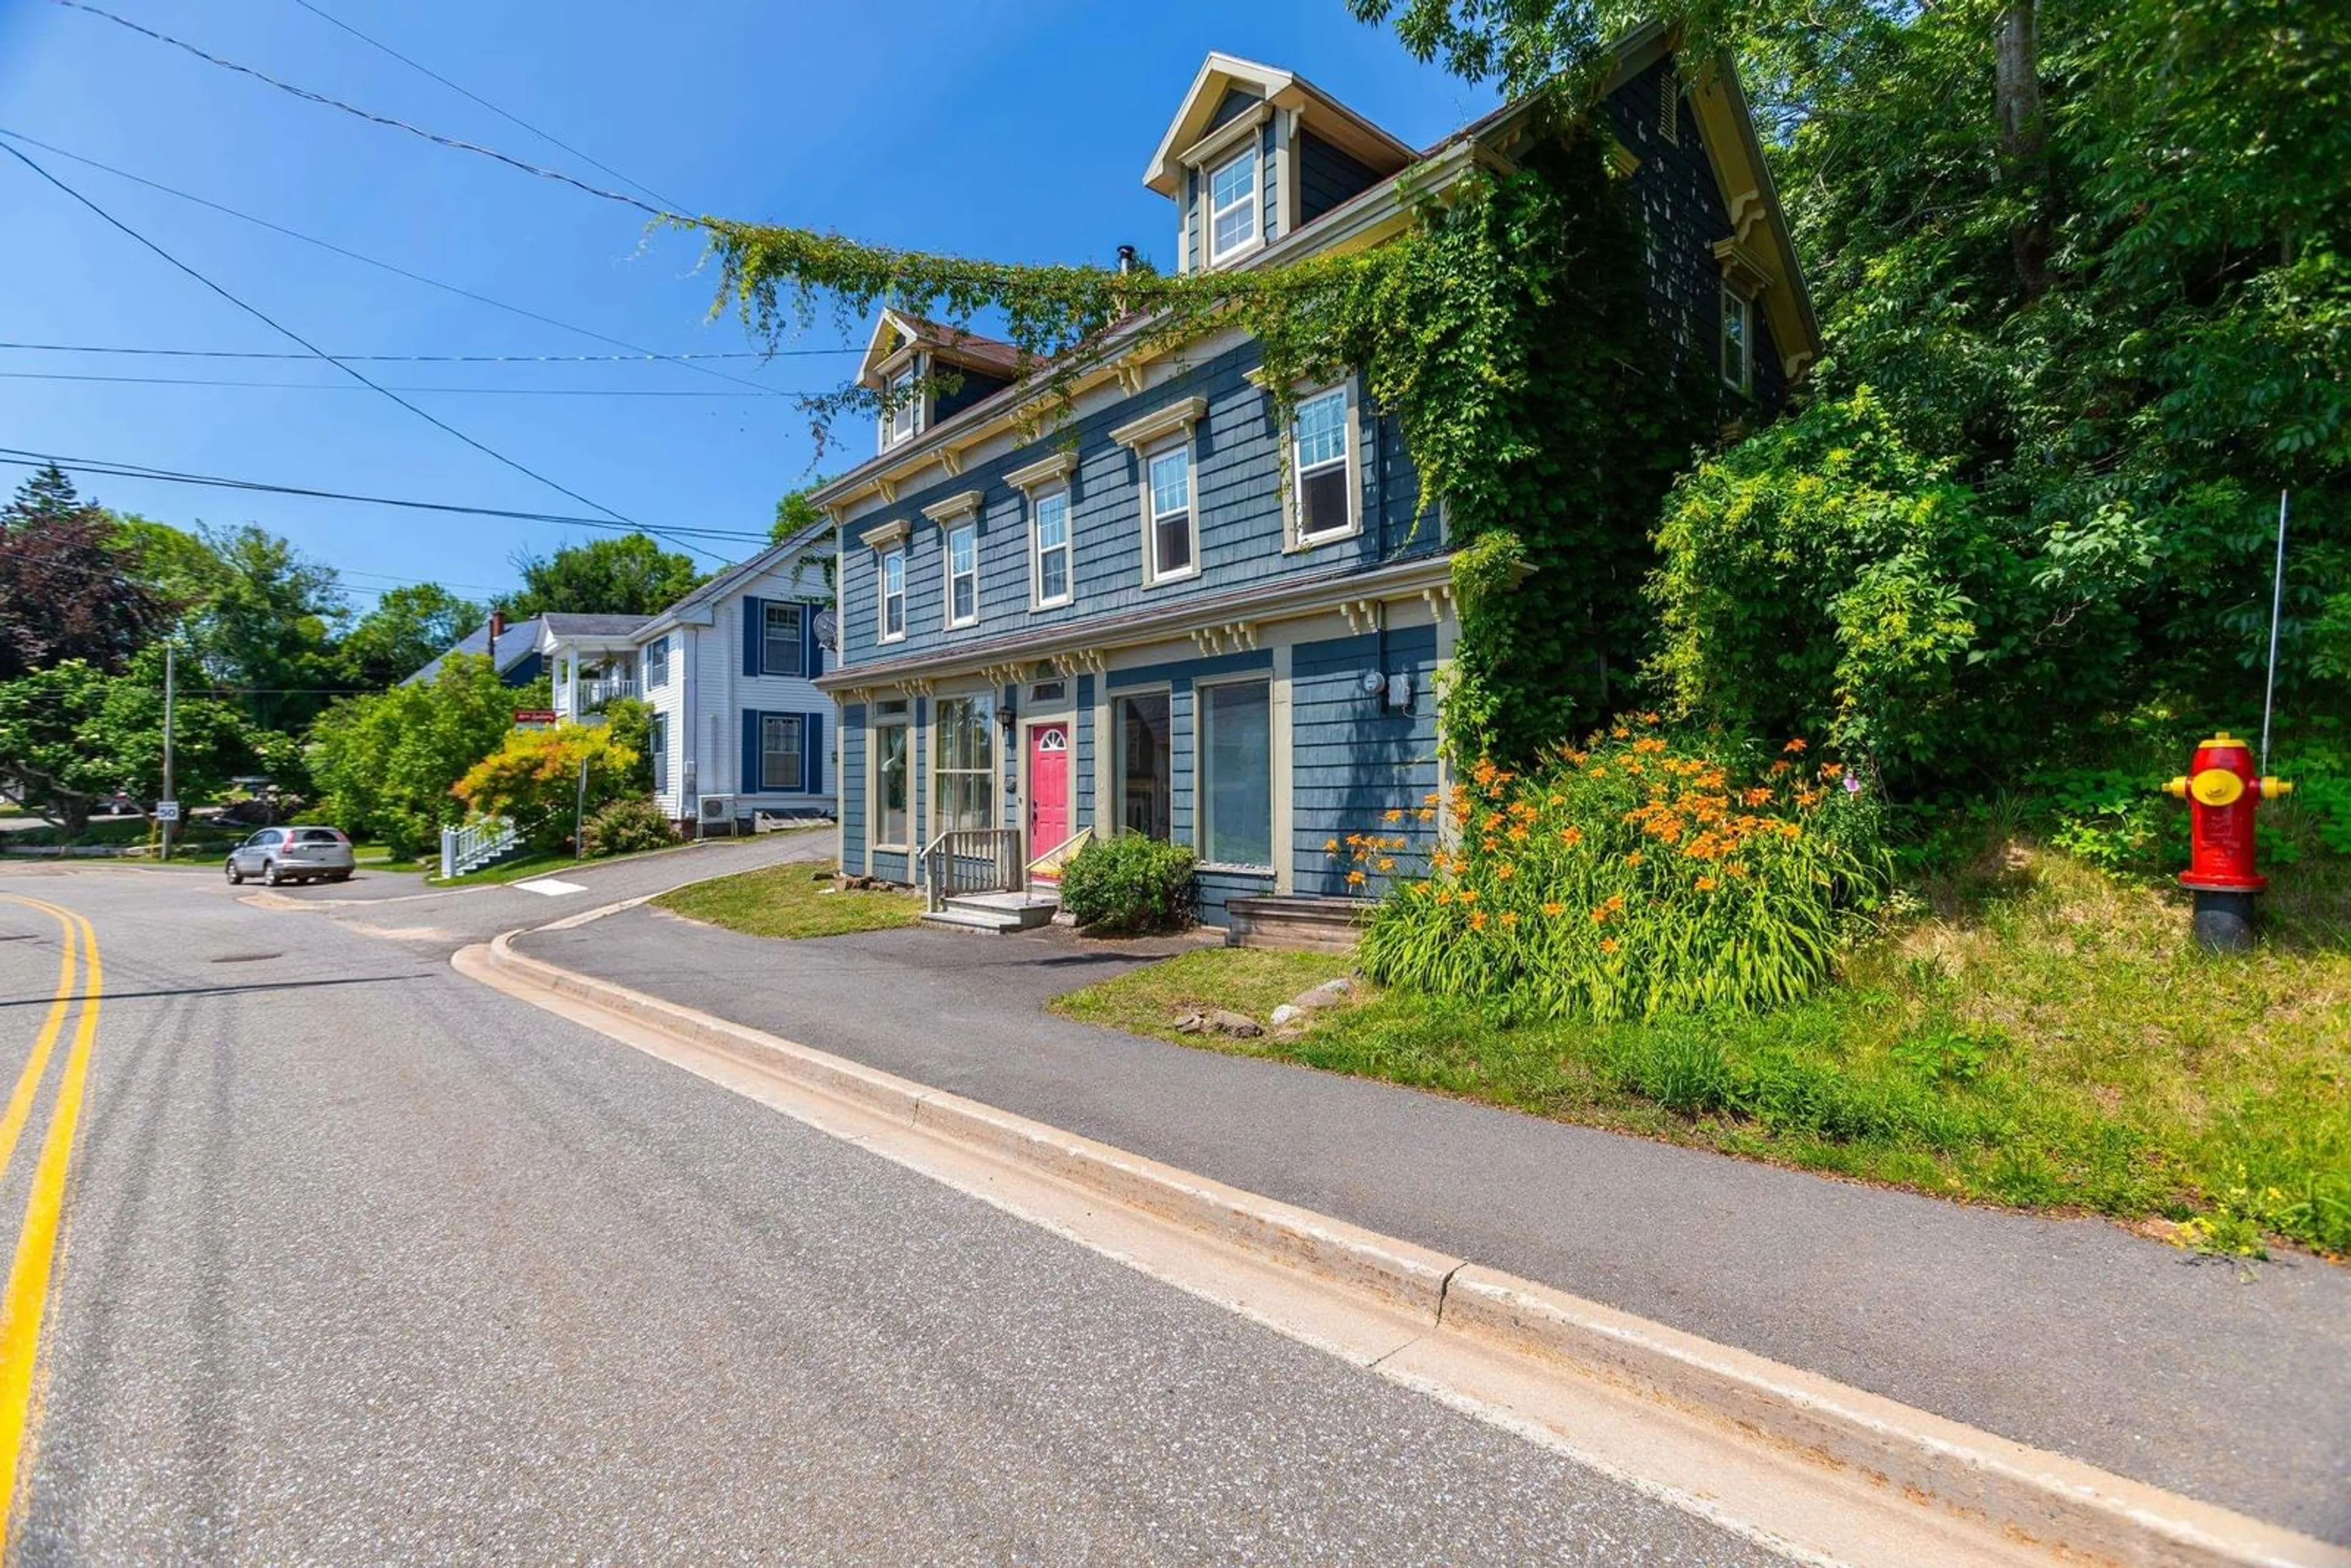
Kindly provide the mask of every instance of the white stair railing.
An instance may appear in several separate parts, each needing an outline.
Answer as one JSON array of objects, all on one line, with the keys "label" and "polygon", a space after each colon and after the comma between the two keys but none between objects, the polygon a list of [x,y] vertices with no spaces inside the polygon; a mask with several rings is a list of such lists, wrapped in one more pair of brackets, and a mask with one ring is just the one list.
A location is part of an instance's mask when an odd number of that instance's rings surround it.
[{"label": "white stair railing", "polygon": [[1026,886],[1025,866],[1021,855],[1021,832],[1017,829],[951,830],[937,836],[924,851],[924,874],[931,911],[942,910],[950,897],[967,894],[1019,891]]},{"label": "white stair railing", "polygon": [[510,819],[495,818],[441,830],[441,874],[444,880],[482,868],[505,856],[517,846],[518,835]]}]

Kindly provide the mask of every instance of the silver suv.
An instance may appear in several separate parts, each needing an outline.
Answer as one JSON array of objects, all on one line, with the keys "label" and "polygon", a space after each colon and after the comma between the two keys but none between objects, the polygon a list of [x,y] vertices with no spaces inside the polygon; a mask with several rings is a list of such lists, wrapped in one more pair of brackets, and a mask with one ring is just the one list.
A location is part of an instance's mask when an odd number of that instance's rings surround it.
[{"label": "silver suv", "polygon": [[350,840],[340,830],[327,827],[275,827],[259,830],[228,854],[224,871],[230,884],[240,884],[248,877],[256,877],[271,887],[291,881],[346,882],[352,875],[356,862]]}]

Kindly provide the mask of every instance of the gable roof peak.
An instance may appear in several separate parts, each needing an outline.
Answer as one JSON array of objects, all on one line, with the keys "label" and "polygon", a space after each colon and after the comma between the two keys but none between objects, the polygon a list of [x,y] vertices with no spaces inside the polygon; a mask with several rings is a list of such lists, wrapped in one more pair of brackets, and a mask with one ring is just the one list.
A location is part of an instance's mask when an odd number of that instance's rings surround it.
[{"label": "gable roof peak", "polygon": [[1183,174],[1182,154],[1215,128],[1217,113],[1228,92],[1237,88],[1280,110],[1307,110],[1316,131],[1382,174],[1400,170],[1413,161],[1413,149],[1292,71],[1218,51],[1211,51],[1205,58],[1144,172],[1144,186],[1172,197],[1179,196]]}]

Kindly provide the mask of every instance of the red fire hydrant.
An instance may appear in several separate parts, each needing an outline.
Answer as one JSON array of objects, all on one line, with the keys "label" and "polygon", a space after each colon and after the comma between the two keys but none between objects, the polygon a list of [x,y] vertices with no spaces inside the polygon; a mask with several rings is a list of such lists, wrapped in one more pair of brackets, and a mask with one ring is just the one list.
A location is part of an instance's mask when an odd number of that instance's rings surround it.
[{"label": "red fire hydrant", "polygon": [[2193,894],[2192,930],[2199,943],[2214,951],[2243,951],[2253,942],[2253,897],[2266,887],[2266,879],[2256,870],[2255,812],[2259,800],[2278,799],[2293,791],[2291,782],[2258,776],[2247,744],[2222,731],[2199,745],[2189,775],[2168,780],[2166,792],[2189,801],[2191,810],[2191,866],[2178,880]]}]

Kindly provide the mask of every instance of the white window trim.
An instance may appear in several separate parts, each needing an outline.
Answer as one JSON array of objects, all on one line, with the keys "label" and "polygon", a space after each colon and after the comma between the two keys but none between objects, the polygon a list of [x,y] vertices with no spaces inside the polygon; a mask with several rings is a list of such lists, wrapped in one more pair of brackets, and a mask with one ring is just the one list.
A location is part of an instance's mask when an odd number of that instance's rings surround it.
[{"label": "white window trim", "polygon": [[1301,390],[1295,395],[1299,405],[1333,392],[1343,392],[1345,400],[1345,463],[1347,518],[1344,526],[1309,535],[1304,530],[1303,471],[1299,463],[1295,418],[1288,434],[1287,480],[1283,493],[1288,549],[1299,552],[1359,537],[1364,529],[1363,433],[1356,378],[1350,376],[1339,383]]},{"label": "white window trim", "polygon": [[1279,719],[1273,671],[1268,668],[1193,680],[1192,706],[1192,846],[1201,870],[1279,878],[1279,865],[1211,861],[1207,856],[1207,831],[1210,811],[1207,789],[1208,748],[1205,742],[1203,692],[1219,686],[1262,685],[1267,688],[1268,721],[1267,776],[1269,791],[1270,852],[1280,861],[1283,816],[1275,789],[1282,770],[1276,762],[1276,753],[1286,742]]},{"label": "white window trim", "polygon": [[[768,712],[761,715],[760,735],[759,781],[761,794],[799,793],[805,790],[808,761],[807,750],[809,737],[806,719],[802,716]],[[792,725],[797,744],[790,753],[799,762],[797,781],[779,786],[768,783],[768,749],[765,742],[768,727],[776,722]]]},{"label": "white window trim", "polygon": [[[795,601],[764,601],[760,603],[759,645],[760,649],[759,675],[783,678],[807,678],[807,646],[809,607]],[[797,636],[799,671],[789,671],[770,668],[768,659],[770,634],[768,629],[768,616],[778,611],[792,611],[798,626]]]},{"label": "white window trim", "polygon": [[[1003,741],[993,714],[1001,690],[986,685],[977,687],[935,692],[929,702],[929,723],[924,727],[924,763],[920,778],[930,789],[928,831],[934,840],[946,830],[940,824],[939,799],[941,743],[945,728],[942,717],[944,705],[967,700],[978,706],[982,724],[988,736],[989,759],[986,768],[945,769],[946,776],[975,776],[987,779],[990,787],[987,828],[1001,827],[1005,806],[1000,750]],[[914,778],[910,776],[910,832],[914,802]]]},{"label": "white window trim", "polygon": [[[904,611],[906,548],[902,542],[876,551],[877,623],[877,643],[892,643],[905,641],[907,622]],[[899,563],[899,589],[896,596],[900,604],[899,630],[894,633],[889,631],[888,608],[891,596],[888,585],[888,565],[893,556]]]},{"label": "white window trim", "polygon": [[[1074,528],[1072,494],[1066,482],[1041,486],[1028,491],[1029,517],[1029,555],[1032,612],[1068,607],[1074,600]],[[1048,598],[1043,591],[1043,563],[1046,551],[1040,531],[1041,504],[1055,499],[1061,501],[1063,538],[1059,548],[1064,561],[1064,590],[1057,596]]]},{"label": "white window trim", "polygon": [[[944,626],[948,630],[965,629],[977,624],[980,618],[979,601],[980,576],[977,520],[976,517],[946,528],[942,532],[942,568]],[[972,607],[969,615],[958,618],[955,612],[955,587],[960,574],[954,566],[956,536],[968,532],[971,541],[971,566],[968,574],[971,584]]]},{"label": "white window trim", "polygon": [[[1716,350],[1719,374],[1723,384],[1741,393],[1751,392],[1754,350],[1754,322],[1753,301],[1726,282],[1721,285],[1721,315],[1718,321]],[[1725,321],[1735,307],[1740,319],[1740,361],[1736,378],[1721,364]]]},{"label": "white window trim", "polygon": [[[1143,586],[1148,589],[1196,579],[1201,573],[1199,526],[1199,475],[1196,446],[1189,426],[1180,437],[1164,440],[1138,448],[1138,465],[1141,471],[1140,508],[1142,520]],[[1160,571],[1156,553],[1157,521],[1150,472],[1153,460],[1178,450],[1185,452],[1186,471],[1186,523],[1189,543],[1186,566],[1170,571]]]},{"label": "white window trim", "polygon": [[905,763],[907,777],[907,836],[912,841],[917,801],[914,788],[916,768],[911,699],[904,713],[885,716],[879,714],[878,702],[868,704],[866,731],[866,776],[868,852],[912,854],[914,847],[911,841],[890,841],[880,838],[883,817],[880,733],[892,727],[907,731]]},{"label": "white window trim", "polygon": [[[1253,132],[1242,151],[1204,170],[1201,187],[1203,249],[1209,267],[1218,266],[1261,247],[1265,244],[1263,204],[1263,158],[1258,137]],[[1218,175],[1246,159],[1251,162],[1250,190],[1247,204],[1250,210],[1251,225],[1249,236],[1222,250],[1216,244],[1216,223],[1220,213],[1236,210],[1244,204],[1236,203],[1219,210],[1215,204],[1215,183]]]},{"label": "white window trim", "polygon": [[[669,681],[671,651],[669,634],[653,640],[646,644],[641,663],[644,673],[644,684],[647,689],[656,685],[666,686]],[[657,680],[653,673],[657,663],[660,673]],[[657,650],[659,654],[658,661],[654,656]]]},{"label": "white window trim", "polygon": [[[919,435],[925,427],[925,398],[918,393],[904,405],[894,410],[883,408],[878,419],[880,435],[878,450],[885,452]],[[904,365],[883,374],[883,391],[886,395],[894,391],[901,381],[911,386],[920,382],[920,359],[912,359]],[[901,417],[907,421],[907,428],[902,433],[896,427]]]}]

